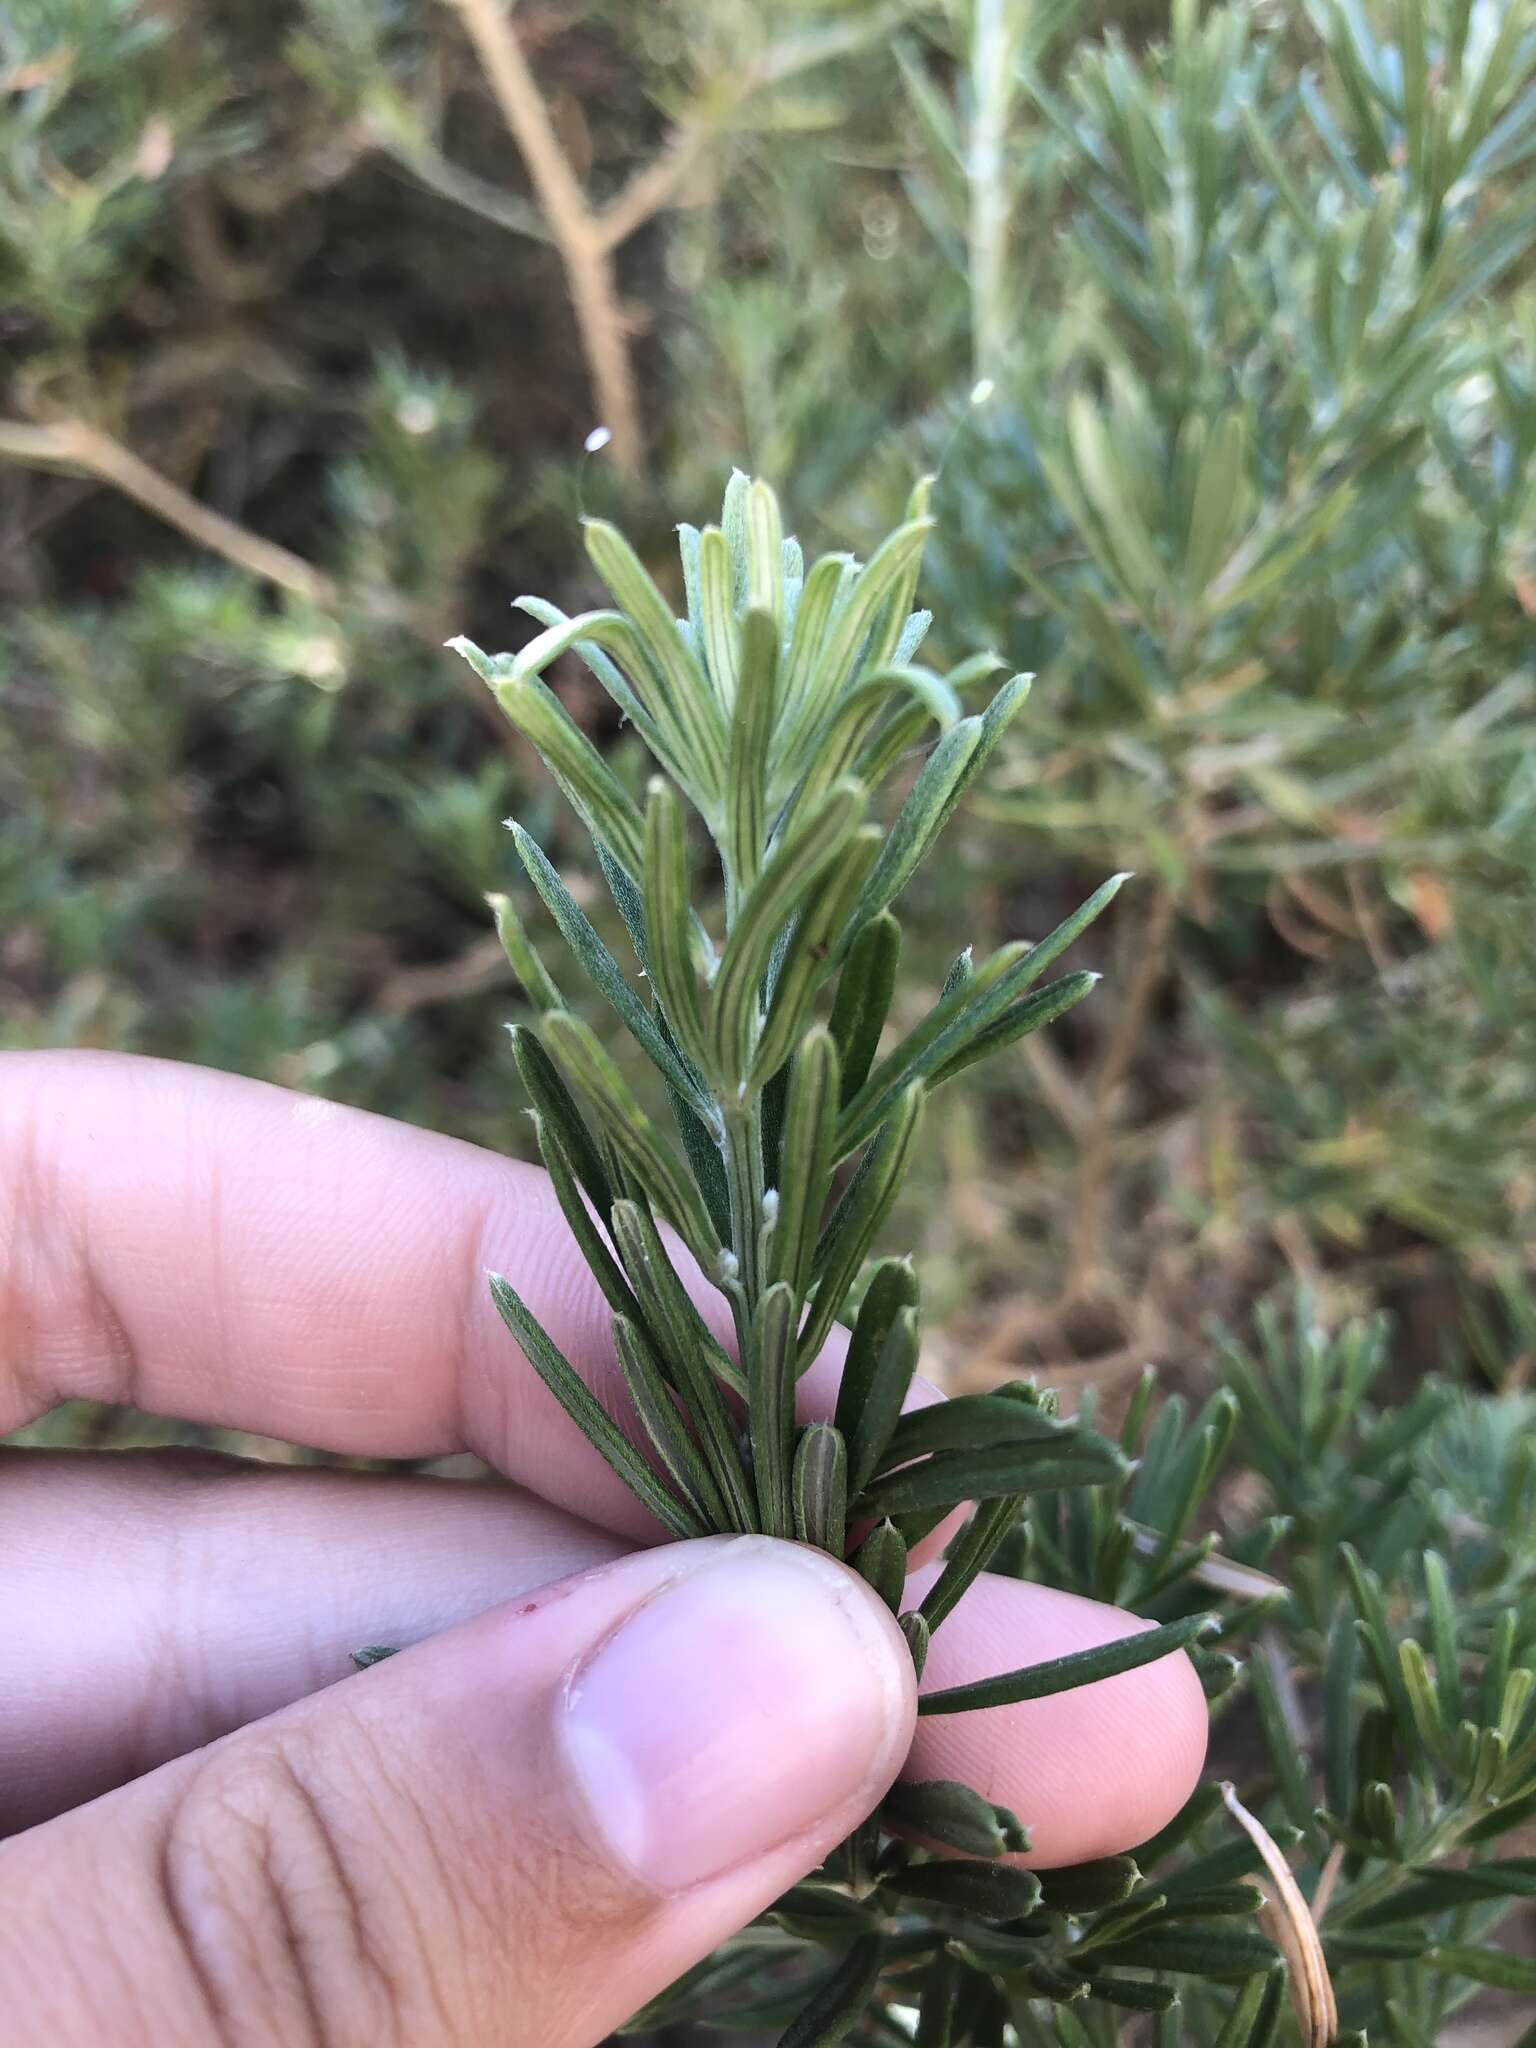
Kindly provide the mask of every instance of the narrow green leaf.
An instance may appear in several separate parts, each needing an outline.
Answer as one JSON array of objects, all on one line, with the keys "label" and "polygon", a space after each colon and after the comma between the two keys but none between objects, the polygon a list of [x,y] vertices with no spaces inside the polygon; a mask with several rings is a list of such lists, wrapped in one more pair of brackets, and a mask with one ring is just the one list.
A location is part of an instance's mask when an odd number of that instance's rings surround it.
[{"label": "narrow green leaf", "polygon": [[746,495],[744,512],[747,608],[766,615],[773,625],[776,648],[783,633],[785,610],[785,544],[777,497],[762,479],[752,481]]},{"label": "narrow green leaf", "polygon": [[[511,827],[517,851],[532,882],[580,964],[669,1085],[702,1108],[709,1106],[696,1077],[665,1041],[641,998],[631,987],[593,925],[568,892],[559,875],[532,837],[514,821]],[[679,1042],[687,1043],[679,1030]]]},{"label": "narrow green leaf", "polygon": [[679,554],[683,575],[687,617],[694,630],[694,643],[699,644],[702,638],[701,627],[700,560],[701,534],[698,528],[687,522],[680,522],[677,527]]},{"label": "narrow green leaf", "polygon": [[831,1424],[815,1422],[802,1431],[794,1459],[792,1477],[794,1528],[797,1539],[842,1558],[846,1542],[847,1500],[847,1452],[841,1433]]},{"label": "narrow green leaf", "polygon": [[1467,1830],[1464,1840],[1474,1846],[1500,1842],[1514,1830],[1536,1817],[1536,1786],[1503,1801]]},{"label": "narrow green leaf", "polygon": [[801,1368],[810,1365],[820,1350],[900,1188],[921,1117],[924,1093],[918,1084],[905,1091],[835,1209],[818,1244],[816,1267],[819,1276],[808,1323],[801,1333]]},{"label": "narrow green leaf", "polygon": [[[825,876],[797,921],[774,982],[772,998],[748,1079],[749,1087],[763,1087],[783,1066],[810,1017],[816,993],[826,978],[857,898],[883,841],[878,828],[865,825],[853,835],[843,855]],[[834,1010],[833,1032],[837,1036]]]},{"label": "narrow green leaf", "polygon": [[1396,1646],[1378,1579],[1363,1563],[1353,1545],[1342,1544],[1340,1554],[1360,1621],[1363,1641],[1397,1719],[1403,1737],[1422,1755],[1422,1743],[1417,1731],[1417,1723],[1397,1655]]},{"label": "narrow green leaf", "polygon": [[[644,901],[649,953],[648,974],[673,1039],[697,1067],[704,1067],[707,1057],[703,1018],[691,948],[692,915],[690,906],[687,842],[681,806],[669,783],[654,777],[648,787],[645,816]],[[662,1070],[678,1094],[699,1108],[697,1087],[680,1085],[677,1077],[664,1066]]]},{"label": "narrow green leaf", "polygon": [[1423,1565],[1431,1650],[1434,1660],[1436,1690],[1444,1723],[1449,1728],[1455,1728],[1463,1717],[1463,1701],[1453,1601],[1446,1564],[1436,1551],[1430,1550],[1424,1553]]},{"label": "narrow green leaf", "polygon": [[880,1935],[868,1935],[854,1944],[841,1964],[802,2009],[781,2038],[780,2048],[837,2048],[863,2017],[878,1983],[885,1950]]},{"label": "narrow green leaf", "polygon": [[1156,1919],[1179,1918],[1199,1920],[1208,1917],[1228,1917],[1253,1918],[1266,1904],[1266,1893],[1255,1883],[1242,1883],[1224,1886],[1201,1892],[1190,1892],[1158,1913]]},{"label": "narrow green leaf", "polygon": [[1234,541],[1247,439],[1242,415],[1232,410],[1217,417],[1203,452],[1191,506],[1184,561],[1185,590],[1196,599],[1211,580]]},{"label": "narrow green leaf", "polygon": [[795,1330],[797,1296],[780,1280],[765,1291],[753,1322],[748,1376],[750,1429],[760,1528],[769,1535],[788,1539],[795,1531],[792,1473],[794,1456]]},{"label": "narrow green leaf", "polygon": [[1000,1921],[1019,1919],[1030,1913],[1040,1901],[1041,1882],[1036,1873],[989,1861],[945,1860],[906,1868],[884,1880],[885,1887],[904,1897],[925,1901],[951,1910]]},{"label": "narrow green leaf", "polygon": [[1452,1733],[1443,1720],[1435,1687],[1422,1646],[1411,1638],[1398,1644],[1398,1663],[1412,1706],[1415,1726],[1426,1749],[1443,1758],[1450,1759],[1453,1745]]},{"label": "narrow green leaf", "polygon": [[832,619],[845,587],[853,581],[856,572],[852,557],[843,553],[820,557],[805,576],[785,666],[782,694],[784,715],[802,703],[826,641]]},{"label": "narrow green leaf", "polygon": [[[601,622],[602,640],[581,637],[567,643],[635,728],[658,761],[675,775],[680,767],[672,747],[619,663],[625,661],[636,676],[644,676],[646,666],[631,628],[617,613],[602,613],[571,619],[558,607],[540,598],[525,595],[513,600],[514,606],[548,627],[590,628],[593,618]],[[534,642],[516,658],[518,665],[526,663]]]},{"label": "narrow green leaf", "polygon": [[982,746],[984,719],[972,716],[962,720],[942,736],[930,754],[893,823],[880,858],[868,880],[855,918],[860,928],[894,901],[937,837],[961,791],[967,770]]},{"label": "narrow green leaf", "polygon": [[943,1569],[923,1599],[920,1610],[932,1631],[951,1613],[990,1560],[1017,1520],[1018,1506],[1016,1500],[1006,1497],[983,1503],[972,1516],[964,1531],[950,1548]]},{"label": "narrow green leaf", "polygon": [[670,1492],[597,1401],[503,1276],[491,1275],[488,1279],[495,1305],[528,1361],[578,1428],[645,1508],[676,1537],[691,1538],[708,1533],[703,1523]]},{"label": "narrow green leaf", "polygon": [[1189,1645],[1210,1626],[1210,1616],[1199,1615],[1119,1638],[1108,1643],[994,1677],[925,1694],[919,1700],[919,1714],[956,1713],[1047,1697],[1152,1663]]},{"label": "narrow green leaf", "polygon": [[620,864],[633,874],[639,872],[643,858],[638,806],[617,781],[593,743],[582,733],[553,692],[537,678],[498,675],[492,683],[493,694],[508,720],[534,747],[593,837],[602,841]]},{"label": "narrow green leaf", "polygon": [[627,1315],[615,1314],[612,1332],[627,1390],[648,1437],[677,1491],[706,1528],[730,1534],[738,1525],[728,1512],[719,1488],[658,1365],[645,1331]]},{"label": "narrow green leaf", "polygon": [[1352,1964],[1400,1962],[1416,1962],[1422,1959],[1433,1937],[1428,1929],[1420,1927],[1410,1930],[1383,1930],[1356,1932],[1345,1929],[1325,1929],[1325,1951],[1331,1972]]},{"label": "narrow green leaf", "polygon": [[508,960],[534,1007],[540,1010],[565,1007],[563,998],[529,938],[510,898],[502,893],[487,894],[486,901],[492,911],[498,937]]},{"label": "narrow green leaf", "polygon": [[1310,1758],[1300,1751],[1285,1712],[1273,1660],[1278,1657],[1284,1664],[1285,1650],[1280,1644],[1261,1643],[1249,1661],[1249,1679],[1258,1713],[1275,1765],[1280,1796],[1288,1817],[1301,1830],[1310,1828],[1314,1804],[1308,1781]]},{"label": "narrow green leaf", "polygon": [[610,1307],[616,1312],[643,1321],[640,1307],[601,1231],[583,1199],[572,1162],[556,1126],[536,1111],[534,1117],[537,1142],[566,1224]]},{"label": "narrow green leaf", "polygon": [[[1127,2010],[1158,2013],[1172,2012],[1179,2005],[1179,1995],[1175,1987],[1168,1983],[1125,1977],[1111,1971],[1094,1968],[1086,1990],[1089,1997]],[[1085,1958],[1085,1964],[1093,1959]]]},{"label": "narrow green leaf", "polygon": [[790,916],[804,901],[810,888],[847,846],[861,820],[866,794],[856,783],[843,782],[829,791],[792,840],[778,844],[739,910],[714,983],[709,1020],[709,1032],[716,1070],[732,1087],[744,1082],[752,1069],[763,987],[773,950]]},{"label": "narrow green leaf", "polygon": [[1273,1968],[1249,1978],[1215,2042],[1214,2048],[1272,2048],[1285,2009],[1286,1979],[1283,1969]]},{"label": "narrow green leaf", "polygon": [[1070,1434],[1072,1425],[1032,1404],[994,1394],[958,1396],[903,1415],[881,1455],[875,1471],[882,1472],[936,1451],[985,1450],[999,1444],[1057,1439]]},{"label": "narrow green leaf", "polygon": [[944,733],[961,719],[961,704],[948,682],[931,671],[914,665],[879,669],[844,696],[833,716],[815,732],[815,749],[806,759],[804,771],[786,815],[786,830],[806,811],[819,793],[845,774],[855,773],[866,749],[893,706],[903,697],[910,698],[918,716],[915,724],[901,715],[902,751],[910,747],[930,722]]},{"label": "narrow green leaf", "polygon": [[1084,1485],[1104,1484],[1124,1474],[1124,1457],[1112,1441],[1075,1428],[1055,1440],[1002,1444],[978,1451],[945,1452],[877,1478],[859,1496],[860,1512],[896,1516],[915,1510]]},{"label": "narrow green leaf", "polygon": [[671,610],[625,538],[605,521],[589,519],[584,523],[588,555],[632,626],[655,675],[659,692],[651,708],[658,724],[670,734],[679,757],[697,767],[703,796],[717,798],[723,783],[726,761],[724,720],[719,705],[681,635]]},{"label": "narrow green leaf", "polygon": [[879,1522],[860,1546],[851,1561],[855,1570],[869,1583],[893,1613],[899,1613],[907,1576],[908,1547],[891,1521],[886,1519]]},{"label": "narrow green leaf", "polygon": [[[893,652],[906,611],[893,620],[887,608],[894,592],[904,587],[906,574],[918,560],[933,522],[926,518],[908,522],[887,536],[861,571],[835,612],[821,647],[796,699],[787,698],[778,763],[780,773],[796,781],[810,743],[830,705],[855,681],[861,669],[882,667]],[[887,621],[884,630],[874,630],[884,613]]]},{"label": "narrow green leaf", "polygon": [[916,1676],[920,1679],[923,1673],[929,1648],[931,1632],[925,1619],[919,1612],[911,1611],[898,1617],[898,1624],[908,1644]]},{"label": "narrow green leaf", "polygon": [[724,493],[720,523],[728,545],[733,577],[732,588],[734,604],[739,608],[746,601],[748,570],[747,508],[750,480],[744,472],[733,467]]},{"label": "narrow green leaf", "polygon": [[769,1282],[786,1281],[797,1303],[803,1295],[832,1178],[832,1149],[838,1114],[840,1079],[837,1049],[829,1031],[818,1026],[805,1036],[792,1062],[781,1140],[777,1211],[767,1275]]},{"label": "narrow green leaf", "polygon": [[1095,1959],[1109,1966],[1122,1965],[1158,1970],[1178,1971],[1216,1979],[1248,1976],[1273,1964],[1276,1948],[1260,1933],[1217,1924],[1206,1927],[1160,1926],[1154,1934],[1133,1935],[1094,1951]]},{"label": "narrow green leaf", "polygon": [[1101,977],[1096,973],[1082,971],[1062,977],[1007,1010],[990,1025],[982,1028],[952,1056],[932,1068],[927,1075],[930,1090],[943,1085],[970,1066],[991,1057],[1022,1038],[1049,1025],[1093,991]]},{"label": "narrow green leaf", "polygon": [[1117,1855],[1076,1865],[1057,1867],[1041,1873],[1042,1904],[1047,1910],[1072,1915],[1096,1912],[1119,1905],[1131,1898],[1141,1881],[1141,1873],[1134,1859],[1125,1855]]},{"label": "narrow green leaf", "polygon": [[962,1967],[957,1959],[944,1951],[939,1951],[927,1966],[922,1979],[921,2010],[914,2048],[959,2048],[960,2038],[956,2030],[957,2006]]},{"label": "narrow green leaf", "polygon": [[[1162,1829],[1132,1848],[1130,1852],[1141,1868],[1148,1870],[1189,1841],[1223,1806],[1220,1785],[1207,1783],[1198,1787],[1171,1821]],[[1247,1869],[1252,1863],[1252,1851],[1244,1844],[1242,1858],[1240,1868]],[[1177,1879],[1169,1881],[1159,1880],[1159,1888],[1166,1892]],[[1224,1866],[1217,1866],[1217,1875],[1229,1875]]]},{"label": "narrow green leaf", "polygon": [[846,1104],[863,1085],[873,1064],[893,996],[901,944],[901,928],[894,916],[884,911],[865,924],[848,953],[841,974],[829,1024],[841,1054],[843,1095]]},{"label": "narrow green leaf", "polygon": [[1052,2031],[1058,2048],[1098,2048],[1071,2005],[1058,2005],[1051,2015]]},{"label": "narrow green leaf", "polygon": [[[849,1445],[850,1487],[855,1497],[874,1473],[891,1430],[895,1428],[916,1359],[918,1283],[910,1261],[891,1259],[877,1267],[864,1293],[845,1358],[834,1419]],[[904,1311],[913,1311],[910,1336],[904,1337],[902,1354],[885,1363],[886,1346]],[[904,1364],[909,1374],[892,1401],[891,1393]]]},{"label": "narrow green leaf", "polygon": [[584,1021],[568,1012],[550,1012],[542,1022],[548,1050],[570,1085],[586,1098],[603,1123],[607,1135],[653,1201],[673,1224],[707,1273],[713,1269],[719,1247],[697,1187],[623,1079],[613,1061]]},{"label": "narrow green leaf", "polygon": [[893,1093],[914,1078],[931,1077],[936,1085],[995,1048],[1047,1023],[1086,994],[1098,977],[1090,975],[1067,976],[1024,1003],[1019,1000],[1111,901],[1128,876],[1114,875],[1046,938],[1031,948],[1019,943],[1004,946],[952,988],[874,1070],[845,1110],[838,1143],[843,1156],[857,1145],[880,1118]]},{"label": "narrow green leaf", "polygon": [[1015,1817],[964,1784],[948,1780],[912,1781],[897,1779],[882,1802],[882,1817],[887,1825],[954,1850],[967,1857],[989,1859],[1027,1848],[1027,1836]]},{"label": "narrow green leaf", "polygon": [[1122,581],[1143,605],[1163,594],[1167,570],[1135,502],[1124,466],[1117,464],[1110,433],[1102,414],[1087,394],[1078,392],[1067,401],[1066,416],[1068,436],[1081,490],[1096,516]]},{"label": "narrow green leaf", "polygon": [[733,572],[729,547],[722,529],[710,525],[700,533],[698,559],[698,611],[696,621],[704,663],[718,701],[727,712],[735,704],[740,660],[739,629],[734,607]]},{"label": "narrow green leaf", "polygon": [[612,1218],[614,1240],[644,1312],[647,1327],[658,1337],[657,1355],[664,1374],[681,1394],[733,1526],[745,1532],[756,1526],[751,1490],[739,1453],[736,1426],[721,1389],[722,1383],[744,1390],[744,1379],[702,1320],[667,1255],[652,1218],[640,1204],[623,1199],[615,1203]]},{"label": "narrow green leaf", "polygon": [[1536,1856],[1479,1862],[1464,1868],[1422,1869],[1390,1895],[1357,1914],[1349,1916],[1345,1924],[1350,1930],[1388,1926],[1403,1920],[1424,1921],[1444,1912],[1458,1911],[1479,1901],[1536,1897]]},{"label": "narrow green leaf", "polygon": [[940,992],[941,1002],[969,984],[974,974],[974,959],[973,948],[968,944],[956,958],[949,971]]},{"label": "narrow green leaf", "polygon": [[616,1194],[599,1150],[576,1103],[534,1029],[521,1025],[510,1030],[515,1064],[536,1115],[556,1135],[567,1160],[601,1217],[608,1217]]},{"label": "narrow green leaf", "polygon": [[725,796],[725,852],[732,884],[738,892],[748,890],[756,880],[768,839],[768,794],[770,749],[777,709],[778,629],[770,612],[753,608],[744,615],[740,632],[739,679],[729,734],[729,766]]},{"label": "narrow green leaf", "polygon": [[1536,1958],[1514,1954],[1508,1951],[1478,1944],[1445,1944],[1429,1950],[1424,1959],[1429,1966],[1442,1974],[1460,1977],[1495,1988],[1524,1993],[1536,1993]]},{"label": "narrow green leaf", "polygon": [[823,879],[797,924],[774,980],[774,989],[748,1080],[748,1087],[764,1087],[782,1066],[808,1023],[818,989],[826,978],[839,936],[846,928],[866,875],[881,853],[881,835],[875,825],[860,825],[837,864]]},{"label": "narrow green leaf", "polygon": [[621,917],[643,971],[649,975],[649,939],[645,924],[642,882],[616,862],[601,842],[594,842],[597,859],[611,898]]}]

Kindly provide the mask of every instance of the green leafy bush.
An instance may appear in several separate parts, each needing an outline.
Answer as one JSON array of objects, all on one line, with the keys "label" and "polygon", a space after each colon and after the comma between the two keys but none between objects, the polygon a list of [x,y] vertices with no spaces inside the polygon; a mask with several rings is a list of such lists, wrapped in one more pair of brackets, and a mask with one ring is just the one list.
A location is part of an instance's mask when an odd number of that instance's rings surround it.
[{"label": "green leafy bush", "polygon": [[[883,1058],[942,1001],[961,924],[983,958],[1056,929],[1109,872],[1137,870],[1092,940],[1105,983],[1054,1030],[957,1079],[887,1223],[929,1302],[927,1368],[990,1400],[1031,1371],[1138,1470],[1033,1500],[993,1561],[1178,1622],[1211,1607],[1221,1632],[1200,1650],[1223,1763],[1316,1899],[1345,2027],[1402,2045],[1453,2039],[1466,2001],[1530,1995],[1506,1906],[1524,1888],[1530,1724],[1530,1228],[1536,1188],[1533,713],[1536,23],[1530,0],[1320,0],[1304,9],[992,0],[590,2],[571,13],[361,0],[186,13],[133,0],[28,0],[0,21],[0,589],[0,1042],[120,1044],[239,1068],[499,1143],[524,1144],[500,1022],[538,1030],[481,898],[525,962],[545,918],[513,876],[524,852],[560,927],[622,962],[630,937],[528,747],[440,643],[463,628],[501,645],[509,590],[549,588],[573,617],[601,599],[568,534],[578,507],[621,519],[670,616],[690,608],[670,537],[738,460],[777,479],[788,519],[822,548],[868,559],[922,471],[934,470],[928,661],[941,678],[985,645],[1038,680],[902,903],[903,963]],[[928,1898],[912,1957],[890,1952],[912,1900],[877,1882],[927,1866],[865,1843],[845,1914],[846,1866],[676,1995],[677,2014],[788,2015],[877,1922],[892,2041],[921,1985],[957,2040],[1226,2042],[1296,2037],[1260,1933],[1236,1912],[1190,1921],[1179,1901],[1239,1888],[1260,1869],[1225,1809],[1204,1809],[1087,1894],[1046,1886],[1012,1952]],[[646,742],[569,650],[548,667],[552,696],[634,800]],[[1165,1985],[1119,1947],[1215,1927],[1173,2010],[1136,2019],[1097,1989]],[[642,1044],[602,1040],[658,1125],[670,1108]],[[524,81],[514,105],[489,84],[486,38],[509,37]],[[562,981],[578,1036],[600,1024],[601,989]],[[529,154],[531,104],[543,105],[566,173]],[[708,859],[694,897],[713,930],[731,907]],[[1302,1282],[1297,1321],[1254,1306]],[[133,1430],[133,1419],[63,1417],[58,1429]],[[892,807],[918,777],[908,758],[889,763]],[[600,419],[615,443],[586,464],[577,451]]]}]

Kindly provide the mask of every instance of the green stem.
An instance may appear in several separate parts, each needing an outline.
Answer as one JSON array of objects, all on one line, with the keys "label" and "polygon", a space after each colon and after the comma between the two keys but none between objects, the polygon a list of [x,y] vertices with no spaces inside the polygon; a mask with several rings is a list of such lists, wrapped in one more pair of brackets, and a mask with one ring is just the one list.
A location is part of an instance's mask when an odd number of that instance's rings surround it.
[{"label": "green stem", "polygon": [[1457,1850],[1462,1834],[1475,1817],[1459,1810],[1445,1816],[1428,1828],[1415,1847],[1399,1861],[1388,1865],[1375,1878],[1353,1889],[1338,1918],[1339,1928],[1346,1928],[1362,1912],[1388,1897],[1422,1868]]},{"label": "green stem", "polygon": [[1028,0],[975,0],[970,57],[972,108],[965,163],[969,195],[968,235],[974,372],[978,379],[996,376],[1002,367],[1011,308],[1007,290],[1008,245],[1011,220],[1005,149],[1016,89],[1015,69]]}]

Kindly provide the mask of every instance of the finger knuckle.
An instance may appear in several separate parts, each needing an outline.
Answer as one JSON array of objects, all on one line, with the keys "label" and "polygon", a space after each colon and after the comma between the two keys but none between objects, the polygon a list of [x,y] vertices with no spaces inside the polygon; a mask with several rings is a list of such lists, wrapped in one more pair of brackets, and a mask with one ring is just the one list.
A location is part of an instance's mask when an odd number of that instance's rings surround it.
[{"label": "finger knuckle", "polygon": [[189,1781],[163,1830],[157,1874],[166,1915],[207,2009],[211,2039],[224,2048],[249,2048],[279,2040],[291,2048],[381,2048],[453,2037],[436,2011],[432,1959],[407,1896],[381,1848],[382,1817],[357,1805],[357,1770],[339,1785],[333,1761],[317,1769],[300,1746],[285,1741],[209,1758]]}]

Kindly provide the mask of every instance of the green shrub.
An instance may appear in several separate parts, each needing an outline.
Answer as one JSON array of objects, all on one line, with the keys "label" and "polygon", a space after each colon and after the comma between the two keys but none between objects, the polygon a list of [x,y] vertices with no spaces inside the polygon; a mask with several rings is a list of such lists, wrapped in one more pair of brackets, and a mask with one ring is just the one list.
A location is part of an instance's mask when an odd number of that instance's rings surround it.
[{"label": "green shrub", "polygon": [[[1139,871],[1094,937],[1103,988],[1051,1038],[955,1084],[934,1157],[891,1222],[921,1271],[937,1361],[972,1391],[1032,1369],[1097,1395],[1103,1430],[1142,1450],[1138,1475],[1032,1507],[1011,1565],[1172,1621],[1214,1603],[1225,1635],[1203,1653],[1227,1765],[1316,1891],[1346,2027],[1410,2048],[1445,2037],[1469,1997],[1530,1992],[1499,1916],[1530,1874],[1494,1837],[1529,1818],[1530,1413],[1520,1385],[1532,1344],[1536,564],[1535,15],[1529,0],[1317,0],[1305,10],[993,0],[618,4],[513,19],[571,179],[533,176],[479,63],[483,8],[344,0],[188,17],[134,0],[28,0],[0,21],[0,289],[8,348],[0,445],[0,1043],[120,1044],[259,1073],[500,1144],[526,1144],[500,1023],[530,1019],[481,900],[511,885],[510,812],[547,848],[617,957],[628,943],[561,805],[440,642],[462,629],[501,645],[511,591],[547,588],[574,614],[598,596],[568,537],[578,507],[618,515],[679,612],[670,535],[738,460],[772,476],[807,539],[865,556],[926,469],[940,522],[922,585],[939,670],[986,645],[1038,680],[906,907],[905,1031],[941,992],[959,922],[982,948],[1045,935],[1106,872]],[[1108,2048],[1122,2022],[1098,2000],[1051,2005],[1080,1944],[1170,1924],[1182,1894],[1249,1875],[1227,1818],[1201,1808],[1115,1903],[1043,1912],[1027,1963],[972,1967],[956,2039],[1018,2038]],[[1148,2038],[1235,2043],[1291,2027],[1243,1932],[1252,1983],[1194,1975]],[[776,1921],[770,1971],[731,1955],[679,1994],[676,2011],[793,2007],[816,1977],[804,1913]],[[562,701],[632,789],[639,747],[569,658],[550,671]],[[1299,1276],[1313,1291],[1294,1325],[1254,1306]],[[1170,1392],[1142,1411],[1134,1374],[1152,1356]],[[573,323],[569,290],[585,261],[598,295]],[[1212,1581],[1207,1536],[1227,1563],[1275,1578]],[[644,1088],[644,1056],[615,1045],[626,1082]],[[926,1963],[940,2007],[961,1979]],[[599,418],[616,446],[580,459]]]}]

